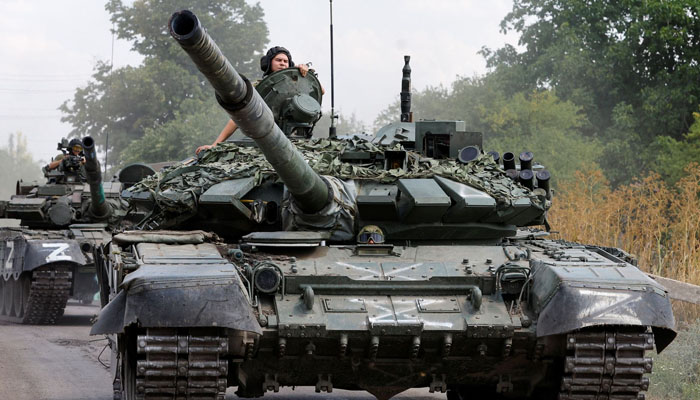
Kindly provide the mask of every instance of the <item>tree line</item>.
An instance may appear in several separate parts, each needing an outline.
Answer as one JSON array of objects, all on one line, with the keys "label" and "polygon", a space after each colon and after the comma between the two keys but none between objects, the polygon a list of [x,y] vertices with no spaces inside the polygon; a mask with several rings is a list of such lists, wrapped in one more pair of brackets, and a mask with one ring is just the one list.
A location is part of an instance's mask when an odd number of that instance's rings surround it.
[{"label": "tree line", "polygon": [[[690,0],[603,1],[599,0],[514,0],[512,10],[501,22],[502,31],[519,33],[519,46],[506,45],[498,49],[483,48],[481,52],[487,62],[488,72],[482,76],[459,77],[449,85],[429,87],[412,95],[415,118],[466,120],[469,129],[484,132],[487,150],[520,152],[528,149],[560,179],[566,179],[594,164],[601,169],[613,186],[626,184],[653,171],[670,184],[680,180],[689,161],[700,159],[700,15],[700,5]],[[257,62],[269,40],[262,7],[242,0],[185,1],[145,0],[131,3],[120,0],[109,0],[106,5],[118,37],[131,42],[133,50],[144,56],[142,65],[113,69],[105,62],[97,63],[92,79],[61,106],[62,120],[72,125],[71,137],[93,136],[103,151],[109,135],[109,165],[115,168],[130,162],[152,162],[184,158],[199,144],[211,142],[229,117],[217,106],[208,86],[193,64],[169,37],[166,29],[168,15],[178,7],[194,9],[225,54],[233,55],[234,67],[248,76],[258,76]],[[398,114],[398,101],[379,113],[374,126],[394,121]],[[347,129],[363,128],[353,116],[342,119]]]},{"label": "tree line", "polygon": [[[467,121],[468,125],[484,132],[488,148],[503,151],[530,150],[560,178],[570,178],[574,172],[596,163],[614,186],[628,183],[653,171],[672,184],[684,175],[684,167],[691,161],[700,159],[700,4],[692,0],[603,1],[599,0],[514,0],[512,11],[505,16],[500,25],[504,33],[515,31],[519,34],[519,47],[507,45],[497,49],[482,48],[490,72],[481,77],[460,77],[448,87],[430,87],[414,95],[415,112],[419,118],[458,118]],[[395,112],[397,103],[380,115],[377,122],[382,123]]]}]

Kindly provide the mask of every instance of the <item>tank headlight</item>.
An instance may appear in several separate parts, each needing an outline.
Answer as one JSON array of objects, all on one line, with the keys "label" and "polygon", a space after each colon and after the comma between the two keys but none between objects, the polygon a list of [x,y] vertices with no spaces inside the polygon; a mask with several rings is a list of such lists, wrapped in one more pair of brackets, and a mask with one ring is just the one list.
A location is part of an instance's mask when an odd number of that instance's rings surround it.
[{"label": "tank headlight", "polygon": [[277,269],[273,267],[267,266],[256,269],[254,276],[254,283],[257,290],[263,293],[271,294],[277,291],[280,285],[282,277]]}]

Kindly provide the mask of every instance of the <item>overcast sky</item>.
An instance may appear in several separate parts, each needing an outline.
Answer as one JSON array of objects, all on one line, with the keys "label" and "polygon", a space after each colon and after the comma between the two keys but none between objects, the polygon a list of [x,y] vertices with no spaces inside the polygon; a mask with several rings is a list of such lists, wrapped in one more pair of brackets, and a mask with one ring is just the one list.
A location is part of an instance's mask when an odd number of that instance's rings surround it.
[{"label": "overcast sky", "polygon": [[[441,84],[448,86],[458,76],[471,76],[486,72],[484,59],[477,53],[482,46],[497,48],[507,42],[515,45],[518,36],[499,33],[499,23],[511,8],[512,0],[494,0],[487,2],[475,0],[334,0],[333,5],[335,64],[335,105],[346,117],[352,114],[370,126],[378,113],[399,96],[403,55],[411,55],[413,90]],[[110,60],[112,56],[111,24],[103,2],[98,0],[0,0],[0,146],[5,148],[9,134],[20,131],[25,135],[36,158],[47,161],[56,154],[56,144],[72,127],[60,122],[61,113],[56,109],[64,100],[72,98],[75,88],[87,84],[97,60]],[[262,0],[269,32],[270,46],[281,45],[291,50],[295,62],[312,61],[325,88],[324,110],[330,110],[329,0]],[[117,40],[114,44],[114,66],[139,65],[141,58],[130,51],[130,43]],[[219,132],[211,132],[213,140]]]}]

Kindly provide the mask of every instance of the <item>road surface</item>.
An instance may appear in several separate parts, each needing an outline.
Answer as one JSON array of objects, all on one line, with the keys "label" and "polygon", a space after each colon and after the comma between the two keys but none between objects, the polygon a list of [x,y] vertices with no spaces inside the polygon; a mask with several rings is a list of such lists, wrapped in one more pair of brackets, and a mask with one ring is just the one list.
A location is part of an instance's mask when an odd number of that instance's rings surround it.
[{"label": "road surface", "polygon": [[[53,326],[39,326],[17,325],[0,321],[0,399],[27,400],[112,400],[111,388],[108,364],[110,359],[109,348],[100,356],[107,342],[100,336],[89,337],[90,321],[99,310],[97,306],[81,306],[75,303],[69,303],[64,316]],[[348,399],[369,400],[375,398],[367,393],[335,390],[330,394],[316,394],[313,388],[298,388],[293,391],[289,388],[284,388],[278,393],[265,395],[264,399],[319,400],[328,398],[336,400]],[[403,393],[395,398],[421,400],[445,400],[445,394],[430,394],[427,389],[414,389]],[[234,394],[235,388],[229,388],[226,399],[237,399]]]}]

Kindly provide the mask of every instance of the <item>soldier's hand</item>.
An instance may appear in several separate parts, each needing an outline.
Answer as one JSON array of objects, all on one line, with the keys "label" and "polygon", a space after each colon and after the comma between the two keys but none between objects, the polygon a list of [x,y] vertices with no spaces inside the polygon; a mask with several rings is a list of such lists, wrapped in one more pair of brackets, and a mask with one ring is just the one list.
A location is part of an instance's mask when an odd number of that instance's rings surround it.
[{"label": "soldier's hand", "polygon": [[197,154],[198,155],[201,151],[206,150],[208,150],[212,148],[214,146],[210,145],[202,145],[196,149],[195,154]]},{"label": "soldier's hand", "polygon": [[304,77],[305,77],[309,70],[309,65],[307,64],[298,64],[298,66],[297,66],[303,78]]}]

